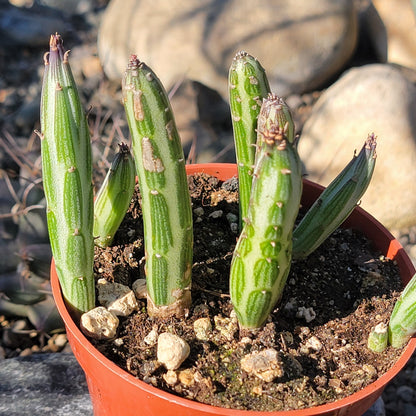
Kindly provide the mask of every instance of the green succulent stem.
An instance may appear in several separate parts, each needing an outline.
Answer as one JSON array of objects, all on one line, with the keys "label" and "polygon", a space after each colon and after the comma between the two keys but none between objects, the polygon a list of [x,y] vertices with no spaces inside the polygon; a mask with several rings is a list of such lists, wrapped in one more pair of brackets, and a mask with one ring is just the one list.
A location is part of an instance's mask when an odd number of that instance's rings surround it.
[{"label": "green succulent stem", "polygon": [[190,292],[193,236],[191,207],[185,167],[185,161],[180,139],[166,91],[154,72],[145,64],[132,55],[122,83],[124,105],[132,138],[132,145],[142,200],[146,262],[146,271],[148,299],[149,314],[167,316],[173,315],[182,316],[190,306],[191,300]]},{"label": "green succulent stem", "polygon": [[239,189],[240,227],[242,227],[243,220],[247,215],[250,197],[255,156],[255,146],[257,139],[256,127],[262,101],[270,91],[268,80],[265,71],[257,59],[243,51],[239,51],[235,56],[229,71],[229,96],[237,162],[238,167]]},{"label": "green succulent stem", "polygon": [[124,218],[131,201],[135,185],[135,165],[129,147],[122,142],[119,146],[119,151],[116,155],[100,189],[96,196],[94,207],[94,222],[93,233],[96,245],[102,247],[108,247],[112,242],[115,234]]},{"label": "green succulent stem", "polygon": [[383,352],[387,348],[388,342],[388,327],[385,323],[380,323],[372,328],[369,335],[367,344],[368,348],[375,352]]},{"label": "green succulent stem", "polygon": [[50,52],[45,55],[45,64],[41,100],[41,142],[43,182],[47,205],[47,218],[50,241],[57,272],[65,299],[77,313],[85,312],[95,306],[95,293],[93,271],[93,261],[94,247],[92,231],[93,221],[93,199],[90,137],[86,116],[83,111],[75,82],[72,75],[68,59],[68,53],[64,50],[62,38],[57,34],[50,37]]},{"label": "green succulent stem", "polygon": [[393,309],[390,319],[388,328],[389,342],[394,348],[402,348],[416,332],[416,273],[406,286],[396,303]]},{"label": "green succulent stem", "polygon": [[249,207],[244,226],[233,254],[230,275],[230,294],[240,325],[246,328],[260,328],[282,295],[291,263],[292,232],[299,208],[302,191],[301,164],[295,145],[287,137],[288,120],[284,120],[282,100],[271,94],[263,102],[260,115],[263,121],[258,130],[258,147]]},{"label": "green succulent stem", "polygon": [[375,165],[376,157],[376,138],[373,134],[368,136],[361,150],[348,164],[336,178],[326,188],[308,211],[294,231],[293,238],[293,254],[294,258],[305,258],[315,250],[325,241],[327,237],[339,227],[351,213],[365,192],[371,180]]}]

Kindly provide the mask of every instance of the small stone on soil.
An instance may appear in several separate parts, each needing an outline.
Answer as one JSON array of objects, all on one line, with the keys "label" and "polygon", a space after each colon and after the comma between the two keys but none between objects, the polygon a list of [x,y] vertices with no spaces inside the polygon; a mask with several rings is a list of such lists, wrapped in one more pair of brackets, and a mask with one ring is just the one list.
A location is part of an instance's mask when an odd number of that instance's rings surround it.
[{"label": "small stone on soil", "polygon": [[322,348],[322,344],[320,340],[315,336],[313,336],[306,340],[305,347],[307,348],[314,351],[315,352],[319,352]]},{"label": "small stone on soil", "polygon": [[178,381],[178,376],[176,372],[172,370],[168,370],[163,376],[163,378],[168,385],[175,385]]},{"label": "small stone on soil", "polygon": [[177,370],[189,355],[190,351],[189,344],[184,340],[178,336],[167,332],[161,333],[158,338],[157,357],[158,361],[165,365],[168,370]]},{"label": "small stone on soil", "polygon": [[156,344],[158,339],[158,332],[156,328],[153,328],[144,339],[144,341],[147,345],[152,346]]},{"label": "small stone on soil", "polygon": [[241,368],[249,374],[253,374],[262,380],[269,382],[273,381],[275,378],[282,377],[284,374],[283,366],[278,354],[277,350],[270,348],[265,350],[248,354],[244,356],[241,360]]},{"label": "small stone on soil", "polygon": [[214,219],[222,217],[223,213],[223,211],[221,210],[215,210],[217,211],[213,211],[210,215],[209,213],[209,217],[214,218]]},{"label": "small stone on soil", "polygon": [[146,299],[147,297],[147,292],[146,279],[138,279],[134,281],[132,285],[132,289],[137,299]]},{"label": "small stone on soil", "polygon": [[99,306],[83,314],[81,318],[80,326],[83,333],[88,336],[95,339],[110,339],[115,337],[119,323],[117,316],[116,316],[105,308],[101,306]]},{"label": "small stone on soil", "polygon": [[98,297],[99,303],[115,315],[120,316],[129,316],[132,312],[138,308],[137,301],[133,291],[129,287],[119,283],[114,283],[110,282],[105,279],[99,279],[97,283]]},{"label": "small stone on soil", "polygon": [[209,318],[199,318],[193,323],[195,335],[197,339],[205,341],[209,339],[209,336],[212,331],[212,326],[211,322]]},{"label": "small stone on soil", "polygon": [[228,318],[219,316],[214,316],[215,328],[219,331],[220,335],[226,339],[226,340],[231,341],[234,337],[238,329],[238,322],[236,317],[232,318]]},{"label": "small stone on soil", "polygon": [[186,386],[191,386],[195,381],[195,373],[193,370],[189,369],[185,369],[185,370],[180,371],[178,375],[178,380],[179,378],[180,383]]},{"label": "small stone on soil", "polygon": [[316,314],[313,308],[311,307],[299,307],[297,311],[296,317],[299,318],[303,318],[308,323],[312,321],[316,318]]}]

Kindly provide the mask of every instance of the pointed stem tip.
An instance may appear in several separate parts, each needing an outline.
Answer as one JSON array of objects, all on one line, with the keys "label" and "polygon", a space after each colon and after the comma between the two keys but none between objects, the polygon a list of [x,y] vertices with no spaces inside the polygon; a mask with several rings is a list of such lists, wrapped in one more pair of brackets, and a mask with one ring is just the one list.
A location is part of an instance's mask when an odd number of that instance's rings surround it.
[{"label": "pointed stem tip", "polygon": [[138,55],[132,54],[129,59],[128,65],[128,69],[134,70],[135,69],[139,68],[142,64],[140,60],[139,60],[137,56]]},{"label": "pointed stem tip", "polygon": [[370,133],[372,134],[369,134],[365,142],[365,149],[369,151],[370,155],[372,155],[372,156],[375,160],[377,156],[376,152],[377,138],[374,133]]},{"label": "pointed stem tip", "polygon": [[59,46],[63,47],[63,41],[61,36],[57,33],[50,35],[50,40],[49,45],[51,50],[56,50],[60,47]]}]

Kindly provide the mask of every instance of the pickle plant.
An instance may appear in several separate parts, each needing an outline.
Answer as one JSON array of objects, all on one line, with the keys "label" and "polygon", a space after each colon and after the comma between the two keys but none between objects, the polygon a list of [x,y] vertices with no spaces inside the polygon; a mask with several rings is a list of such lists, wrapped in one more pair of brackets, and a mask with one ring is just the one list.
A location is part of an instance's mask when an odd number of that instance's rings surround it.
[{"label": "pickle plant", "polygon": [[255,154],[255,147],[257,140],[256,128],[259,114],[263,99],[270,93],[270,86],[264,69],[256,58],[253,57],[244,51],[239,51],[233,59],[229,72],[229,97],[236,156],[238,161],[239,195],[240,227],[242,226],[243,218],[246,218],[249,203],[252,184],[252,177]]},{"label": "pickle plant", "polygon": [[120,151],[116,156],[93,205],[92,169],[90,136],[86,116],[83,111],[80,99],[68,59],[68,51],[64,50],[62,38],[57,34],[50,37],[50,50],[44,57],[45,68],[41,99],[41,132],[37,132],[41,139],[42,166],[44,190],[47,203],[47,218],[50,241],[56,269],[64,296],[77,316],[95,307],[95,282],[93,274],[94,240],[97,245],[105,246],[110,243],[125,214],[131,199],[135,183],[135,172],[129,148],[124,144],[120,144]]},{"label": "pickle plant", "polygon": [[[292,257],[299,258],[305,257],[314,251],[348,216],[361,198],[369,184],[374,168],[376,156],[375,152],[376,142],[374,135],[370,135],[361,150],[327,188],[293,231],[300,203],[302,188],[301,165],[297,151],[297,141],[295,137],[293,120],[289,109],[284,100],[270,93],[263,101],[258,117],[251,134],[257,133],[255,146],[256,150],[253,165],[244,171],[251,179],[250,199],[246,208],[240,208],[240,212],[247,212],[246,217],[242,218],[244,225],[233,254],[230,273],[230,291],[231,299],[241,326],[247,328],[260,328],[282,295],[285,284],[290,268]],[[254,79],[252,75],[246,76],[251,70],[252,62],[244,52],[239,52],[235,59],[239,64],[233,63],[230,72],[229,83],[234,135],[248,137],[245,127],[250,125],[252,114],[242,112],[243,102],[252,99],[248,93],[251,89],[250,80]],[[236,148],[243,147],[237,153],[237,165],[248,166],[248,161],[245,157],[253,147],[253,143],[247,140],[236,140]],[[264,85],[267,85],[266,75],[260,71]],[[248,202],[240,200],[240,204]]]},{"label": "pickle plant", "polygon": [[358,155],[354,155],[352,159],[343,170],[327,187],[313,204],[294,231],[293,238],[293,254],[295,258],[305,258],[323,243],[327,238],[351,213],[366,190],[370,182],[374,170],[376,158],[376,139],[374,135],[369,135]]},{"label": "pickle plant", "polygon": [[129,147],[122,142],[119,146],[119,151],[116,155],[100,189],[96,196],[94,207],[94,218],[93,233],[96,245],[102,247],[106,247],[110,245],[116,232],[119,227],[130,204],[135,185],[135,169],[134,162]]},{"label": "pickle plant", "polygon": [[148,301],[148,311],[152,316],[183,316],[191,304],[191,276],[193,241],[192,212],[185,168],[185,159],[170,103],[165,89],[152,69],[132,55],[122,83],[123,100],[132,139],[132,146],[142,200],[142,209],[143,215]]},{"label": "pickle plant", "polygon": [[289,139],[287,132],[288,122],[282,111],[284,102],[279,98],[271,94],[263,102],[260,114],[262,121],[258,123],[258,144],[251,191],[251,196],[245,223],[235,249],[230,271],[230,294],[239,322],[243,327],[254,328],[261,326],[280,297],[288,274],[291,260],[292,232],[299,208],[302,191],[302,168],[293,137]]},{"label": "pickle plant", "polygon": [[86,312],[95,306],[95,285],[93,273],[94,242],[92,229],[93,225],[93,192],[90,136],[86,116],[82,108],[76,86],[68,60],[68,53],[64,50],[62,38],[57,34],[50,37],[50,51],[44,57],[45,65],[41,101],[41,130],[40,135],[41,143],[43,182],[47,206],[47,219],[49,235],[57,273],[60,281],[64,297],[78,313]]}]

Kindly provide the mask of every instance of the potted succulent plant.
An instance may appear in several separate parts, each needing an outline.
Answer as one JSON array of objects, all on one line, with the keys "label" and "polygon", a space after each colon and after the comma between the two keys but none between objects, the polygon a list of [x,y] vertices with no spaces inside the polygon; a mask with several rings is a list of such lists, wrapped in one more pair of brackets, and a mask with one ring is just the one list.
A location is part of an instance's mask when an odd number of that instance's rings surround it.
[{"label": "potted succulent plant", "polygon": [[[240,234],[232,257],[230,275],[230,296],[241,333],[255,338],[282,296],[293,258],[301,259],[308,256],[346,219],[365,234],[385,256],[397,261],[404,285],[414,273],[414,268],[396,240],[377,221],[356,206],[370,181],[375,161],[375,137],[370,134],[362,149],[326,190],[302,179],[300,161],[296,149],[297,141],[290,112],[284,101],[271,93],[264,70],[257,61],[246,53],[238,53],[230,70],[230,100],[238,165],[186,165],[172,111],[165,90],[152,70],[132,55],[123,82],[123,99],[132,138],[132,146],[140,191],[144,230],[146,285],[146,315],[153,319],[186,319],[191,307],[192,234],[192,213],[186,173],[204,172],[225,180],[238,174],[240,199]],[[65,322],[70,344],[87,377],[96,415],[166,414],[201,415],[244,415],[246,410],[226,409],[189,400],[161,390],[138,379],[116,365],[98,350],[84,334],[93,335],[86,322],[119,321],[114,313],[96,306],[93,268],[94,238],[104,245],[110,242],[126,211],[126,203],[131,197],[134,174],[128,150],[123,147],[96,201],[94,214],[88,129],[60,36],[53,35],[47,57],[41,107],[43,176],[48,207],[48,224],[54,259],[51,269],[52,286],[58,308]],[[323,415],[362,414],[378,397],[386,384],[403,366],[415,349],[415,342],[411,339],[392,368],[377,380],[348,397],[326,404],[304,409],[268,412],[275,415]],[[398,303],[403,306],[397,316],[409,316],[409,305],[413,305],[410,288]],[[398,328],[404,335],[403,345],[415,330],[410,323],[408,332],[395,324],[390,327],[391,334]],[[309,209],[295,228],[300,204]],[[269,381],[282,376],[276,366]],[[373,346],[379,335],[375,330],[369,345]],[[179,366],[166,367],[174,377]],[[105,330],[98,329],[99,337],[108,335]],[[249,414],[262,415],[267,413],[253,410]],[[95,318],[89,314],[95,310]]]}]

